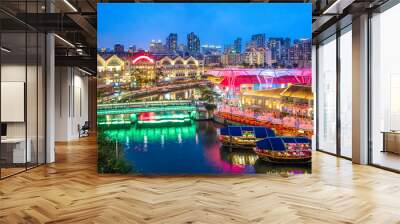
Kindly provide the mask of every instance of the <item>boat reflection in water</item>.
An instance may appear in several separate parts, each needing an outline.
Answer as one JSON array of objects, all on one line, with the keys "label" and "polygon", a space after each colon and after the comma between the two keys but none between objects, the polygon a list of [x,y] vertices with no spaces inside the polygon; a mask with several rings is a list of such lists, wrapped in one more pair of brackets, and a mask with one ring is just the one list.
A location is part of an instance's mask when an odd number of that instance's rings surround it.
[{"label": "boat reflection in water", "polygon": [[176,174],[233,174],[256,173],[279,173],[286,172],[287,174],[308,173],[310,170],[294,167],[269,164],[260,160],[256,154],[251,150],[244,151],[238,150],[232,150],[223,147],[218,137],[217,129],[223,127],[211,121],[192,121],[192,122],[175,126],[161,127],[142,127],[134,125],[128,128],[122,129],[108,129],[103,131],[106,137],[112,141],[117,143],[124,152],[123,154],[126,160],[132,163],[133,167],[132,173],[149,174],[159,174],[163,175]]},{"label": "boat reflection in water", "polygon": [[288,176],[298,174],[311,174],[311,165],[291,165],[275,164],[264,161],[257,156],[257,154],[252,151],[246,150],[241,150],[235,149],[233,150],[227,147],[221,147],[220,151],[221,153],[221,158],[225,161],[233,165],[240,166],[247,166],[252,165],[254,168],[255,173],[262,174],[275,174],[284,176]]}]

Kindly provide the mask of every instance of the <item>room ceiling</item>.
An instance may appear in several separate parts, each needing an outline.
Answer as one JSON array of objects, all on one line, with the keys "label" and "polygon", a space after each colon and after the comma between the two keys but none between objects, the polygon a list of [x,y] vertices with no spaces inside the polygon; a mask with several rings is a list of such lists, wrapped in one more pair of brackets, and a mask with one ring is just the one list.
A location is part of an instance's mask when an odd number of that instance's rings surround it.
[{"label": "room ceiling", "polygon": [[[71,65],[80,67],[95,74],[96,68],[96,50],[97,40],[96,36],[97,22],[96,0],[48,0],[46,5],[44,0],[27,1],[11,0],[2,0],[0,3],[0,18],[1,26],[4,38],[8,38],[7,43],[3,41],[3,45],[7,45],[7,48],[14,49],[7,57],[14,55],[16,59],[18,54],[22,54],[21,49],[25,48],[24,35],[26,30],[34,32],[47,32],[56,34],[55,43],[56,65]],[[28,45],[28,56],[32,45]]]}]

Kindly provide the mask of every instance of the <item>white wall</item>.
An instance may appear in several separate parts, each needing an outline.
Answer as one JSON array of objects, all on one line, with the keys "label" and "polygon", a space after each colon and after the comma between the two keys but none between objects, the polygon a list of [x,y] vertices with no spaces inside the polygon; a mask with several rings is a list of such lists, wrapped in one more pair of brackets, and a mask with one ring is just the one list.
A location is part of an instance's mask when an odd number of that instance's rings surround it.
[{"label": "white wall", "polygon": [[[45,133],[44,128],[45,124],[44,115],[44,84],[42,68],[40,67],[22,64],[14,63],[8,64],[6,63],[1,65],[1,82],[24,82],[26,85],[26,109],[23,105],[20,112],[25,113],[26,110],[26,120],[21,122],[7,122],[7,138],[25,138],[25,134],[29,140],[32,158],[32,162],[36,162],[37,158],[39,163],[44,163],[44,154],[45,146],[44,135]],[[13,110],[10,108],[1,108],[1,110]],[[21,94],[24,94],[24,90],[22,90]],[[11,111],[6,111],[9,113],[14,113]],[[7,96],[2,95],[2,98]]]},{"label": "white wall", "polygon": [[79,138],[78,125],[83,125],[85,121],[88,121],[88,78],[82,75],[84,74],[75,68],[69,67],[56,67],[55,96],[55,141],[67,141]]},{"label": "white wall", "polygon": [[[25,82],[26,68],[24,63],[23,65],[17,64],[5,64],[1,66],[1,81],[12,81]],[[10,122],[12,123],[7,123],[7,137],[25,137],[25,122]],[[8,108],[1,108],[1,110],[5,110]]]}]

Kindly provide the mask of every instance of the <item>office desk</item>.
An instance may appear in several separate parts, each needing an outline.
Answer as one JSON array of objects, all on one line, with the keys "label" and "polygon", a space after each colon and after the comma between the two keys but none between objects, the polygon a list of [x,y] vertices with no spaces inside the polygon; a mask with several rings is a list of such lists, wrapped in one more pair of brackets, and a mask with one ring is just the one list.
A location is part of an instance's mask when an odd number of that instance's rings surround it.
[{"label": "office desk", "polygon": [[398,154],[400,154],[400,132],[398,131],[395,132],[389,131],[385,132],[381,132],[383,133],[383,152],[390,152]]},{"label": "office desk", "polygon": [[[1,147],[2,153],[1,151],[2,159],[6,159],[6,163],[12,163],[16,164],[20,163],[31,162],[31,139],[28,138],[26,142],[25,142],[25,138],[7,138],[5,139],[1,139]],[[26,151],[25,152],[25,147],[27,141],[27,144]]]}]

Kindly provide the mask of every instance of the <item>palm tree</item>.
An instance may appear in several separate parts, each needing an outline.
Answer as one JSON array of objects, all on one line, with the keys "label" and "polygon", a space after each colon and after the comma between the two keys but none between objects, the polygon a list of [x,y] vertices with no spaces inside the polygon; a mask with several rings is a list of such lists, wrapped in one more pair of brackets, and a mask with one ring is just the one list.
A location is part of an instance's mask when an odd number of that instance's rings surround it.
[{"label": "palm tree", "polygon": [[201,98],[199,99],[205,102],[205,107],[207,111],[209,118],[213,113],[213,112],[217,107],[216,105],[217,101],[220,96],[219,94],[215,92],[209,87],[201,87],[200,90]]}]

